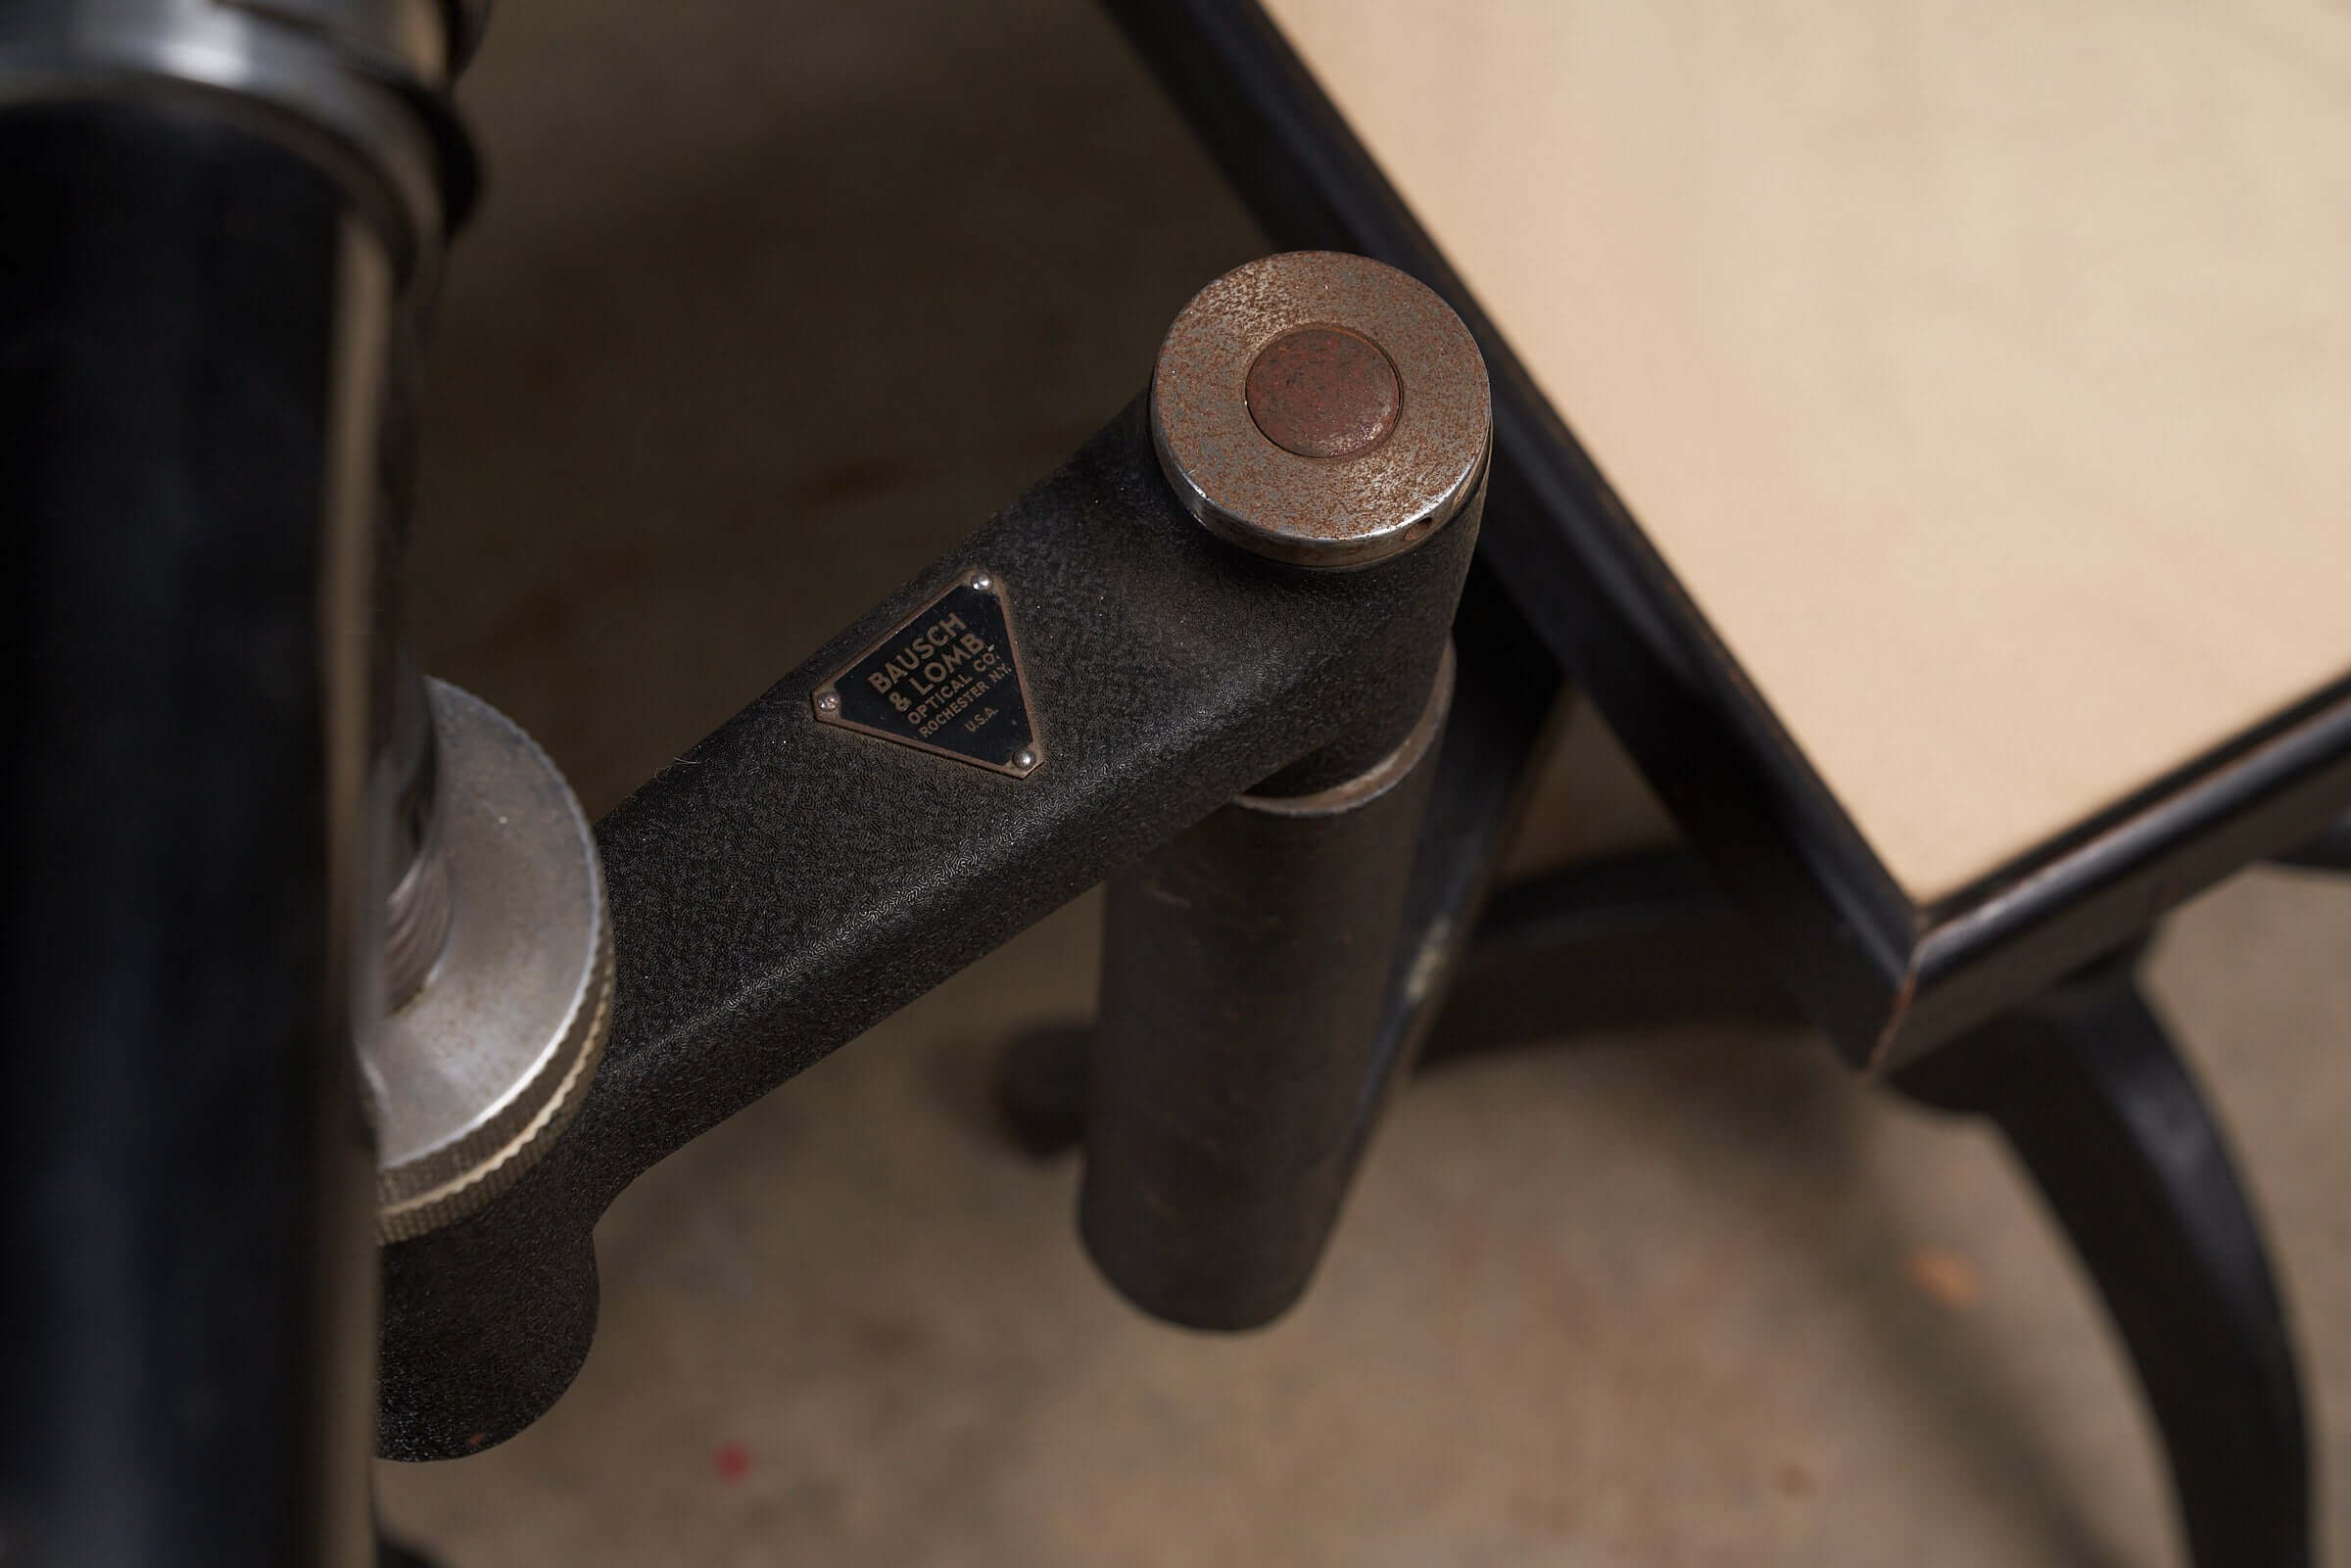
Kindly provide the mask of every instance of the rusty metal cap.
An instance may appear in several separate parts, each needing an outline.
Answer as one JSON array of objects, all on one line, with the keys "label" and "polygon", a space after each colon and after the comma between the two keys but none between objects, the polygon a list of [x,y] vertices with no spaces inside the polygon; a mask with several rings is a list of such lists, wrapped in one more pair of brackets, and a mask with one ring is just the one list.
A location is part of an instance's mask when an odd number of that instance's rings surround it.
[{"label": "rusty metal cap", "polygon": [[1151,422],[1154,445],[1168,478],[1192,515],[1221,538],[1277,560],[1325,568],[1362,566],[1408,550],[1446,524],[1478,486],[1491,445],[1490,396],[1484,362],[1467,329],[1438,295],[1401,271],[1359,256],[1299,251],[1255,261],[1210,283],[1180,311],[1163,343],[1152,382]]}]

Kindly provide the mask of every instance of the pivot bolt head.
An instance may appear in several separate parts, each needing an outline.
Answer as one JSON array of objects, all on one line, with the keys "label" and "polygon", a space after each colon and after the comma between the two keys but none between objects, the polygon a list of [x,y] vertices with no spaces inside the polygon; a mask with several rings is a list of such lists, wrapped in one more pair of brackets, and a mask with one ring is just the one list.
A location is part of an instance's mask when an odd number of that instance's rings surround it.
[{"label": "pivot bolt head", "polygon": [[1401,391],[1394,368],[1374,342],[1343,328],[1314,324],[1278,336],[1257,355],[1246,379],[1245,400],[1253,422],[1267,438],[1285,451],[1308,457],[1346,459],[1369,451],[1393,431],[1401,406]]},{"label": "pivot bolt head", "polygon": [[1306,252],[1273,256],[1246,265],[1209,284],[1180,312],[1163,343],[1151,385],[1151,435],[1164,472],[1182,506],[1211,533],[1262,555],[1305,567],[1361,567],[1408,551],[1445,526],[1481,488],[1491,445],[1490,392],[1483,359],[1467,328],[1438,295],[1401,271],[1359,256]]}]

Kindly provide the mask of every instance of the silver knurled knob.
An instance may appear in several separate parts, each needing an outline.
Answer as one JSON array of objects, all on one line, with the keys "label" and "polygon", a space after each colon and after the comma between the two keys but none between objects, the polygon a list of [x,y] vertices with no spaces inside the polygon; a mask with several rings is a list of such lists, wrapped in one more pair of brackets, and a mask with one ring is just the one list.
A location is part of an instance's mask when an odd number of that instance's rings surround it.
[{"label": "silver knurled knob", "polygon": [[360,1052],[376,1121],[378,1235],[386,1243],[422,1234],[476,1212],[532,1166],[570,1122],[600,1061],[611,1019],[614,972],[610,924],[593,832],[567,784],[535,742],[496,709],[453,686],[429,682],[440,781],[435,844],[447,889],[447,933],[423,980]]}]

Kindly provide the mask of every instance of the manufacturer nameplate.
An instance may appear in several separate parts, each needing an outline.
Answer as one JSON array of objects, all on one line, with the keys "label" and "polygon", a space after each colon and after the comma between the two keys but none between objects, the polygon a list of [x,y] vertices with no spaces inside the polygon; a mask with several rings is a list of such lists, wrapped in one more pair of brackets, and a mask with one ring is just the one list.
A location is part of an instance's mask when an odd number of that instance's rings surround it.
[{"label": "manufacturer nameplate", "polygon": [[812,693],[812,705],[818,721],[1023,779],[1043,765],[1044,751],[1029,707],[1005,585],[993,572],[981,567],[968,573]]}]

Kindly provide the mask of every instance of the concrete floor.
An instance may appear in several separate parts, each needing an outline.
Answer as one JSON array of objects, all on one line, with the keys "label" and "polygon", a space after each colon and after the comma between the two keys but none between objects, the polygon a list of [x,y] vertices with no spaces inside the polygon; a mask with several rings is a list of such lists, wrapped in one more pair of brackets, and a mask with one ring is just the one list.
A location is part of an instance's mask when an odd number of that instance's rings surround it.
[{"label": "concrete floor", "polygon": [[[2149,1431],[2082,1279],[1992,1141],[1874,1096],[1806,1036],[1710,1030],[1601,1039],[1446,1069],[1402,1099],[1309,1303],[1271,1332],[1228,1342],[1144,1322],[1092,1277],[1072,1230],[1075,1166],[1026,1161],[992,1132],[982,1098],[990,1053],[1024,1023],[1086,1013],[1095,938],[1090,899],[1053,919],[652,1173],[602,1226],[603,1330],[581,1383],[545,1421],[506,1447],[453,1465],[379,1467],[386,1519],[458,1568],[809,1563],[878,1565],[2149,1564],[2178,1559]],[[534,730],[600,812],[1054,462],[1140,386],[1164,324],[1198,284],[1265,247],[1108,25],[1081,0],[509,3],[464,94],[490,155],[490,203],[456,260],[434,355],[413,619],[429,668],[480,690]],[[2154,968],[2155,988],[2228,1117],[2283,1262],[2330,1474],[2351,1451],[2351,1070],[2332,1047],[2351,1034],[2351,887],[2260,872],[2203,900],[2175,922]],[[1655,815],[1596,724],[1574,734],[1524,859],[1551,860],[1655,831]],[[2324,1512],[2328,1543],[2351,1538],[2339,1484]]]}]

